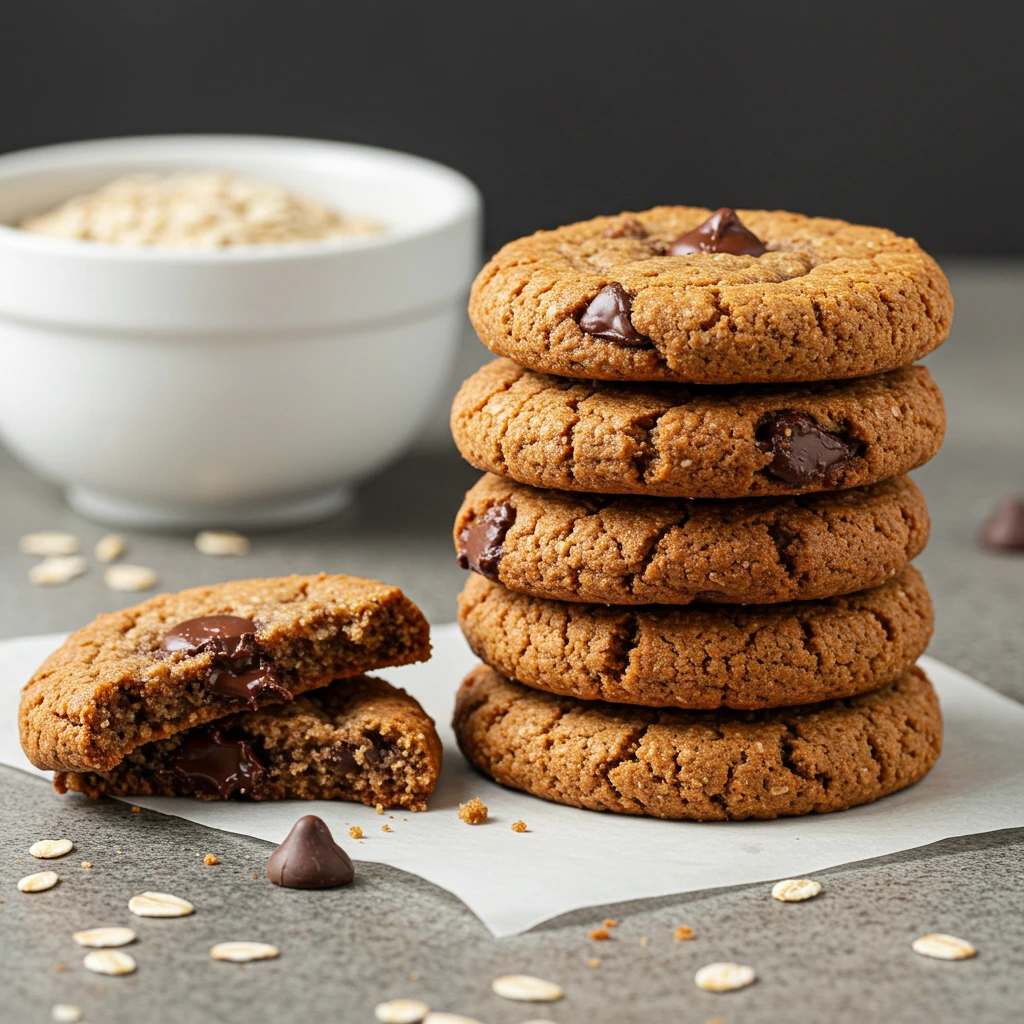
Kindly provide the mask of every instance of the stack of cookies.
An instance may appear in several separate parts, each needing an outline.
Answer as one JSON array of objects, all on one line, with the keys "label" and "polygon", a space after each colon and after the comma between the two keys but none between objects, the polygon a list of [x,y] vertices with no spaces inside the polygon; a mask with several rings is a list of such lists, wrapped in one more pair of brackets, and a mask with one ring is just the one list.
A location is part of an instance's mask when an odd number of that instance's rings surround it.
[{"label": "stack of cookies", "polygon": [[464,754],[497,781],[555,801],[587,808],[692,820],[762,818],[844,809],[893,792],[922,779],[939,756],[942,724],[935,692],[915,663],[930,639],[934,617],[924,581],[909,562],[926,544],[930,522],[920,491],[905,474],[929,460],[941,445],[945,423],[942,397],[925,367],[911,365],[946,339],[953,302],[942,270],[915,242],[886,230],[780,212],[664,207],[543,231],[505,246],[478,275],[469,312],[482,341],[499,357],[465,382],[454,402],[451,429],[463,457],[486,474],[467,495],[454,527],[459,563],[473,571],[460,597],[460,624],[482,662],[459,689],[454,726]]},{"label": "stack of cookies", "polygon": [[422,810],[440,772],[441,746],[433,722],[411,695],[363,672],[425,660],[430,657],[429,628],[420,610],[397,588],[357,577],[320,575],[234,581],[160,596],[133,607],[101,616],[73,635],[46,661],[23,689],[19,719],[22,747],[34,766],[53,771],[57,791],[77,790],[92,796],[193,796],[205,799],[343,799]]}]

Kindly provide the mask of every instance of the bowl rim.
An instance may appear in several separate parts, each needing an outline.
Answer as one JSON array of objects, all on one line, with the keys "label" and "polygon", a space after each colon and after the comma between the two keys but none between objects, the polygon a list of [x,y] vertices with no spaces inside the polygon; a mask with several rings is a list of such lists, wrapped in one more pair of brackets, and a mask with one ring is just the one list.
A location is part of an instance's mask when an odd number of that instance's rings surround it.
[{"label": "bowl rim", "polygon": [[178,249],[59,238],[33,233],[0,221],[0,246],[28,249],[37,253],[86,260],[134,260],[162,264],[203,264],[220,265],[335,258],[341,255],[387,249],[431,234],[481,214],[482,196],[477,186],[464,174],[440,162],[406,152],[358,143],[284,135],[216,133],[170,133],[104,137],[21,149],[0,155],[0,191],[10,177],[62,166],[102,166],[104,156],[113,161],[122,148],[127,156],[135,145],[155,150],[185,145],[269,146],[297,151],[312,150],[325,154],[356,154],[430,177],[451,190],[455,200],[452,211],[414,227],[396,226],[376,235],[358,235],[320,241],[223,247],[219,249]]}]

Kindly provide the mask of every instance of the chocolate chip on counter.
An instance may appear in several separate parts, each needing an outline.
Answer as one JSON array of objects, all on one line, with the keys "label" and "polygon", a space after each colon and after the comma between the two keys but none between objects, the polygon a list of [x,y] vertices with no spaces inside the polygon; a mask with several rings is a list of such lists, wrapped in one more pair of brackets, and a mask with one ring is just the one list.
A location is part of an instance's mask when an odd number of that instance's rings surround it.
[{"label": "chocolate chip on counter", "polygon": [[983,546],[999,550],[1024,551],[1024,502],[1016,498],[1008,498],[1001,502],[983,524],[979,533],[979,541]]},{"label": "chocolate chip on counter", "polygon": [[733,209],[724,207],[719,209],[700,226],[678,237],[668,249],[667,256],[677,256],[701,252],[710,253],[726,253],[737,255],[762,256],[767,250],[765,243],[745,227]]},{"label": "chocolate chip on counter", "polygon": [[292,888],[311,889],[332,888],[351,883],[355,874],[352,862],[343,849],[335,843],[326,823],[316,815],[305,815],[297,821],[284,841],[269,858],[266,867],[267,878],[276,885]]},{"label": "chocolate chip on counter", "polygon": [[805,486],[836,474],[857,452],[857,446],[846,442],[842,438],[819,427],[812,416],[801,412],[783,412],[774,415],[758,431],[757,447],[763,452],[773,454],[773,459],[767,467],[768,472],[787,483],[797,486]]},{"label": "chocolate chip on counter", "polygon": [[588,306],[580,318],[579,323],[581,330],[593,336],[631,346],[642,346],[650,344],[650,339],[638,333],[633,326],[631,320],[631,298],[621,284],[613,283],[602,288]]},{"label": "chocolate chip on counter", "polygon": [[189,734],[175,758],[169,772],[206,791],[211,791],[226,799],[236,793],[240,796],[258,798],[265,773],[265,769],[250,742],[244,739],[232,740],[225,737],[219,729],[212,728]]},{"label": "chocolate chip on counter", "polygon": [[500,560],[504,552],[503,542],[516,517],[516,509],[507,503],[499,503],[492,506],[481,516],[461,533],[458,563],[463,569],[470,569],[494,581],[498,581]]}]

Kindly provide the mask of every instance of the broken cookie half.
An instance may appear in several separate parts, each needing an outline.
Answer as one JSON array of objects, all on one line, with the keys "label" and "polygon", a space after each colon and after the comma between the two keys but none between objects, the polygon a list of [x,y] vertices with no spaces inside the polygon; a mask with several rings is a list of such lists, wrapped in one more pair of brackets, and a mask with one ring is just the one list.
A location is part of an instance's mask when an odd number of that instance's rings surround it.
[{"label": "broken cookie half", "polygon": [[193,796],[205,799],[337,799],[422,811],[436,784],[441,764],[441,744],[432,721],[412,696],[380,679],[360,677],[339,681],[296,698],[291,703],[229,715],[210,724],[189,729],[168,738],[139,746],[110,772],[57,772],[53,782],[58,791],[76,790],[91,796]]},{"label": "broken cookie half", "polygon": [[[384,775],[392,767],[400,776],[409,766],[422,779],[430,779],[432,750],[439,766],[440,750],[432,723],[412,698],[376,681],[343,682],[376,669],[426,660],[430,655],[429,628],[420,610],[397,588],[357,577],[324,575],[246,580],[163,595],[120,612],[104,615],[70,637],[41,667],[23,690],[19,719],[22,746],[33,765],[58,772],[57,787],[123,795],[162,793],[271,798],[311,796],[364,799],[350,794],[370,789],[392,792],[399,807],[421,803],[425,793]],[[407,710],[394,730],[367,726],[374,703],[361,705],[369,718],[346,719],[358,695],[384,697]],[[326,688],[316,701],[296,698]],[[412,761],[396,755],[404,748]],[[310,735],[298,735],[299,722]],[[319,736],[324,749],[314,749]]]}]

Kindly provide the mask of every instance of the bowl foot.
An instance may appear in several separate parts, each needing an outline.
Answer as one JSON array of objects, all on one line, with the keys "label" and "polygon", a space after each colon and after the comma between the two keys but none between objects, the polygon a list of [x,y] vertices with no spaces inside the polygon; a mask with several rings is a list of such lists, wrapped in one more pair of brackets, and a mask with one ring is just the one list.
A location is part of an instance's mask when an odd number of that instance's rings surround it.
[{"label": "bowl foot", "polygon": [[152,503],[130,500],[87,487],[72,486],[66,492],[66,498],[71,508],[86,518],[108,525],[139,529],[202,529],[206,528],[271,529],[304,525],[326,519],[336,514],[352,501],[353,490],[344,486],[337,486],[295,497],[204,506],[184,504]]}]

